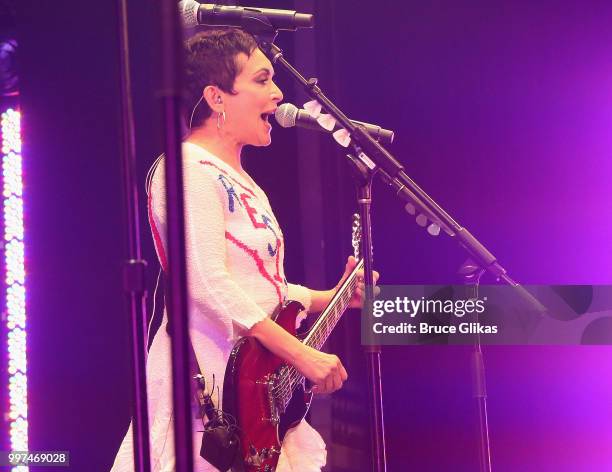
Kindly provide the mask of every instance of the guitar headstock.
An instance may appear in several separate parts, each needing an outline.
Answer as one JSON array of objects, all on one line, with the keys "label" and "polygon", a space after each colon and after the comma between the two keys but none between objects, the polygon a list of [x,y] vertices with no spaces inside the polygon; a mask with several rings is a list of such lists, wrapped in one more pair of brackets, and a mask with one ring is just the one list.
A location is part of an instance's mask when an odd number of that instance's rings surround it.
[{"label": "guitar headstock", "polygon": [[361,227],[360,215],[356,213],[353,214],[352,229],[352,244],[354,256],[358,261],[361,256],[361,238],[362,234]]}]

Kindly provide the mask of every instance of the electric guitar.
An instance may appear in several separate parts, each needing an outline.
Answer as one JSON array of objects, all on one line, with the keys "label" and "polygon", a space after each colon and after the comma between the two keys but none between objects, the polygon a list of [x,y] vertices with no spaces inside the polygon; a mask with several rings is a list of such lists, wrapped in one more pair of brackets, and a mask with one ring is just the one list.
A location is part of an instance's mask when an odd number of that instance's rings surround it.
[{"label": "electric guitar", "polygon": [[[235,417],[240,441],[238,457],[231,470],[249,472],[273,472],[277,464],[283,439],[287,431],[302,420],[310,407],[313,394],[307,387],[305,377],[292,366],[270,352],[253,337],[244,337],[239,340],[231,352],[225,374],[223,393],[223,412]],[[278,308],[271,317],[290,334],[298,337],[303,343],[315,349],[320,350],[348,306],[358,282],[356,273],[363,268],[363,260],[359,258],[360,235],[359,215],[354,215],[352,245],[358,263],[332,298],[329,304],[304,335],[297,335],[296,318],[305,309],[298,301],[288,301]]]}]

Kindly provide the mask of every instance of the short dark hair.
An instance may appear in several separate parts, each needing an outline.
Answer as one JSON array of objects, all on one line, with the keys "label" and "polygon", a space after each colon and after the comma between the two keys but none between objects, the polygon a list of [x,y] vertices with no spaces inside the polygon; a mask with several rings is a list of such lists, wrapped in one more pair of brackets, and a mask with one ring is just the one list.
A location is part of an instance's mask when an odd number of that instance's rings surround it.
[{"label": "short dark hair", "polygon": [[[229,28],[225,29],[210,29],[197,34],[190,38],[185,44],[185,79],[184,108],[188,127],[195,106],[202,97],[205,86],[214,85],[227,93],[234,93],[233,88],[236,76],[240,73],[235,57],[240,53],[250,56],[257,47],[255,39],[249,34],[238,29]],[[212,111],[203,98],[193,114],[192,127],[199,126],[211,115]]]}]

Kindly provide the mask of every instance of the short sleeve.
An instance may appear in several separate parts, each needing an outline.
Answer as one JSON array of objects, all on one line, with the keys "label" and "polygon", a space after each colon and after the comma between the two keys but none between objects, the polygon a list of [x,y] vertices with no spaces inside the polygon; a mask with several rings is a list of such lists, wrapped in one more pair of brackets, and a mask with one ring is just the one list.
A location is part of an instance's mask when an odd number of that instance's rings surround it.
[{"label": "short sleeve", "polygon": [[293,300],[298,301],[304,306],[306,312],[308,312],[310,308],[311,304],[311,293],[309,289],[301,285],[293,284],[288,284],[288,294],[287,296],[289,300]]}]

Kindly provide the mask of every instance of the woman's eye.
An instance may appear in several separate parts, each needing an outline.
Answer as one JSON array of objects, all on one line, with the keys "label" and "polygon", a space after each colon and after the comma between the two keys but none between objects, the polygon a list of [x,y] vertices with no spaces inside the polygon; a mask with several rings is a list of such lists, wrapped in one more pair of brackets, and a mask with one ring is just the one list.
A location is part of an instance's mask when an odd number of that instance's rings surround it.
[{"label": "woman's eye", "polygon": [[261,79],[256,81],[261,84],[266,84],[268,80],[269,79]]}]

